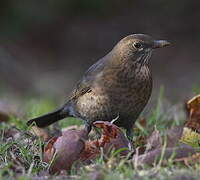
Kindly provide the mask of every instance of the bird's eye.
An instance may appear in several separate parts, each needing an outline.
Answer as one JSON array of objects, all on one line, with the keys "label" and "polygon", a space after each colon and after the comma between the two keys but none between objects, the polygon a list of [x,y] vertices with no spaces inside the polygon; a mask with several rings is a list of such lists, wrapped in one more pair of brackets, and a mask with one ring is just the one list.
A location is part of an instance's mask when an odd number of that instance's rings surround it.
[{"label": "bird's eye", "polygon": [[136,42],[132,45],[134,45],[134,47],[138,49],[142,47],[142,44],[138,42]]}]

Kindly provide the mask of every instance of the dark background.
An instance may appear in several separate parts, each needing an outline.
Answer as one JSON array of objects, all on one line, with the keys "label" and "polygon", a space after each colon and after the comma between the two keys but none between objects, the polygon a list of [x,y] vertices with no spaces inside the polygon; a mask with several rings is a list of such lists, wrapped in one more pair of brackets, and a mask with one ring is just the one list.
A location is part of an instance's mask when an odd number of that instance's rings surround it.
[{"label": "dark background", "polygon": [[166,0],[62,0],[50,0],[46,1],[32,0],[0,0],[0,86],[2,94],[8,94],[20,96],[39,97],[47,96],[54,97],[60,101],[67,96],[88,67],[111,50],[114,45],[122,38],[133,33],[146,33],[158,39],[166,39],[172,43],[171,47],[156,50],[151,60],[151,67],[153,72],[154,80],[153,98],[157,96],[161,85],[164,87],[166,96],[172,101],[182,101],[190,97],[193,90],[199,86],[200,82],[200,10],[200,1],[194,0],[176,0],[172,1]]}]

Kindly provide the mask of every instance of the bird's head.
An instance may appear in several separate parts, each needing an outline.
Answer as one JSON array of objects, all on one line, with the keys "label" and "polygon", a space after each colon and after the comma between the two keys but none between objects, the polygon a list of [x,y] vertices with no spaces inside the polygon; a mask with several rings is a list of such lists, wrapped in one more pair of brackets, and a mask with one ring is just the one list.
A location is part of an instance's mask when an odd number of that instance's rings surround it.
[{"label": "bird's head", "polygon": [[170,45],[170,44],[168,41],[164,40],[155,40],[151,37],[149,35],[141,34],[133,34],[124,38],[120,41],[118,43],[116,46],[117,50],[122,58],[122,59],[127,60],[127,59],[133,61],[142,65],[147,64],[148,64],[148,61],[151,56],[152,52],[154,49],[164,47]]}]

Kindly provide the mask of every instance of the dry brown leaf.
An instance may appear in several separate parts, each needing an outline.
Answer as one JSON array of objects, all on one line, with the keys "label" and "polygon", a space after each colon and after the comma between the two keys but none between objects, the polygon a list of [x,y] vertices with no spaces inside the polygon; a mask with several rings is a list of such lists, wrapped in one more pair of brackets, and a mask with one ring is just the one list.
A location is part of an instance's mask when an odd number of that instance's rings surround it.
[{"label": "dry brown leaf", "polygon": [[[133,158],[133,161],[137,164],[151,164],[161,157],[161,156],[163,152],[163,159],[168,159],[172,156],[174,156],[176,162],[180,161],[184,161],[187,165],[192,159],[194,163],[196,159],[199,163],[200,157],[198,150],[193,147],[199,147],[200,138],[200,95],[197,96],[196,96],[186,103],[186,107],[189,117],[188,121],[186,122],[185,127],[175,127],[169,130],[167,130],[166,135],[166,146],[164,150],[163,148],[163,144],[164,142],[161,137],[159,132],[158,131],[154,131],[151,136],[147,140],[147,146],[146,153],[141,155],[136,154]],[[180,142],[185,142],[183,143]]]},{"label": "dry brown leaf", "polygon": [[80,161],[84,162],[85,163],[90,163],[92,159],[93,160],[96,159],[100,154],[100,146],[98,140],[93,140],[95,141],[86,141],[85,143],[85,147],[83,152],[82,150],[80,157]]},{"label": "dry brown leaf", "polygon": [[185,125],[185,127],[187,127],[195,131],[200,133],[200,95],[198,95],[194,97],[186,103],[186,108],[189,114],[189,118]]},{"label": "dry brown leaf", "polygon": [[155,128],[155,129],[149,138],[147,138],[147,141],[146,150],[149,151],[159,148],[162,146],[162,138],[159,131]]},{"label": "dry brown leaf", "polygon": [[48,162],[47,163],[51,162],[52,159],[54,155],[56,150],[54,146],[54,144],[58,138],[59,137],[54,137],[50,139],[45,147],[44,152],[44,157],[43,158],[44,162]]},{"label": "dry brown leaf", "polygon": [[100,155],[100,148],[104,148],[103,149],[105,155],[109,155],[109,154],[114,147],[115,150],[124,149],[119,153],[122,155],[126,155],[130,152],[128,149],[128,143],[129,143],[127,139],[124,135],[120,128],[113,124],[109,122],[101,121],[97,121],[93,123],[95,127],[100,128],[103,130],[103,134],[100,139],[91,141],[87,141],[85,145],[85,149],[82,153],[81,156],[81,160],[85,162],[86,161],[92,160],[96,158]]},{"label": "dry brown leaf", "polygon": [[69,130],[64,132],[63,132],[62,136],[61,136],[57,138],[52,138],[48,143],[45,148],[44,155],[44,161],[48,163],[52,162],[51,163],[49,170],[50,173],[52,174],[61,172],[61,170],[65,170],[69,171],[74,163],[78,160],[79,160],[81,152],[84,150],[85,146],[85,142],[87,138],[88,134],[85,130]]},{"label": "dry brown leaf", "polygon": [[180,146],[175,147],[171,147],[164,149],[163,148],[163,147],[155,149],[155,150],[148,152],[142,155],[134,155],[133,158],[133,163],[137,165],[140,165],[145,164],[152,165],[156,160],[159,161],[161,157],[163,152],[163,160],[166,160],[172,157],[176,159],[180,158],[187,157],[196,153],[197,151],[193,148],[192,147],[185,144],[181,144]]},{"label": "dry brown leaf", "polygon": [[102,148],[103,147],[105,154],[109,154],[109,153],[113,147],[115,150],[124,149],[124,150],[119,153],[122,155],[126,155],[130,152],[128,149],[129,145],[129,141],[128,140],[125,136],[124,134],[119,127],[115,125],[110,122],[100,121],[96,121],[95,123],[94,121],[94,126],[98,128],[102,128],[103,130],[103,134],[100,140],[99,139],[99,144]]}]

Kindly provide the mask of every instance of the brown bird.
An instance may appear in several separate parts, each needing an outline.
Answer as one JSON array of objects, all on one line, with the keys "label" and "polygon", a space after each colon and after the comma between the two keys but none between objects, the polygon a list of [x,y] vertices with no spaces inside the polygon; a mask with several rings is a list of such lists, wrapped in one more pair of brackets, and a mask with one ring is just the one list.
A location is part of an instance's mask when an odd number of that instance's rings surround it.
[{"label": "brown bird", "polygon": [[91,129],[93,121],[111,121],[116,118],[115,124],[126,129],[127,137],[131,140],[133,135],[133,131],[132,127],[138,117],[146,105],[150,97],[152,90],[152,76],[148,66],[149,60],[154,49],[169,45],[170,43],[164,40],[153,40],[150,36],[142,34],[134,34],[126,37],[119,41],[115,47],[106,55],[88,69],[83,77],[78,83],[69,99],[65,105],[55,111],[28,121],[28,125],[32,124],[34,121],[38,127],[44,127],[53,123],[66,117],[75,117],[84,120],[88,133]]}]

